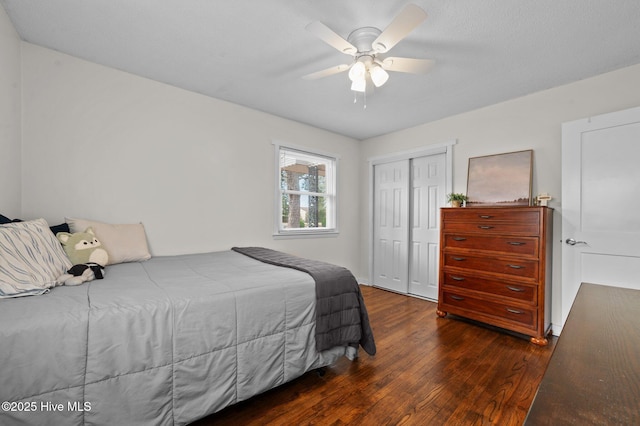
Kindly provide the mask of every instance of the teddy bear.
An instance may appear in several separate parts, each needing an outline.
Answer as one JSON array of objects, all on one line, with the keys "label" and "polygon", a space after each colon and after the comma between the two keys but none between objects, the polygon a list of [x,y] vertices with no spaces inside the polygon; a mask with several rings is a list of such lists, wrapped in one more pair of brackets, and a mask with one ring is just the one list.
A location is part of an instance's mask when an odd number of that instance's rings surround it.
[{"label": "teddy bear", "polygon": [[108,254],[100,242],[96,237],[93,230],[90,226],[85,232],[70,233],[66,232],[60,232],[56,234],[57,239],[61,242],[64,250],[71,262],[74,266],[56,281],[62,284],[69,285],[77,285],[95,279],[102,279],[104,275],[104,267],[108,261]]}]

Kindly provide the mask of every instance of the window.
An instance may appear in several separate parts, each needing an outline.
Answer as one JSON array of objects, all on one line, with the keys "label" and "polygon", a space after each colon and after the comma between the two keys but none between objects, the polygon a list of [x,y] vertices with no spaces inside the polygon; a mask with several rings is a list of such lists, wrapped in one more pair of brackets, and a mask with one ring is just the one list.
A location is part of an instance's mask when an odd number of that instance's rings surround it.
[{"label": "window", "polygon": [[278,161],[277,221],[277,235],[284,235],[333,233],[337,232],[336,219],[336,158],[282,146],[276,146]]}]

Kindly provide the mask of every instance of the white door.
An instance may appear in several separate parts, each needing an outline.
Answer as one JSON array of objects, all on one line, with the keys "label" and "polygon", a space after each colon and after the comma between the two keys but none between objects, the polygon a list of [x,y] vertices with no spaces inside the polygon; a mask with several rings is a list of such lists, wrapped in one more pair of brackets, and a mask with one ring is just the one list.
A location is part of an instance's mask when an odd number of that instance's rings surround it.
[{"label": "white door", "polygon": [[563,232],[562,239],[562,324],[564,324],[581,282],[640,289],[640,107],[563,124],[562,130],[562,198]]},{"label": "white door", "polygon": [[438,296],[439,244],[439,208],[445,205],[446,201],[445,186],[446,170],[445,153],[411,159],[411,215],[410,219],[411,229],[411,237],[409,271],[409,293],[436,300]]},{"label": "white door", "polygon": [[374,216],[373,285],[404,293],[408,292],[408,243],[409,231],[408,227],[409,215],[409,201],[408,197],[409,179],[409,161],[404,160],[374,165]]}]

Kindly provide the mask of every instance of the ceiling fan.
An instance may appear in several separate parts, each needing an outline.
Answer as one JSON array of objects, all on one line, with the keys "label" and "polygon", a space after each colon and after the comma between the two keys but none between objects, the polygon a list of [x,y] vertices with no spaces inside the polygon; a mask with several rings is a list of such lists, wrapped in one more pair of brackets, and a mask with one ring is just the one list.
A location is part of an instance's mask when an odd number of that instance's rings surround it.
[{"label": "ceiling fan", "polygon": [[351,63],[339,65],[303,76],[304,79],[313,80],[350,70],[348,74],[351,81],[351,90],[357,92],[365,92],[368,79],[377,87],[384,85],[389,77],[388,71],[422,74],[427,73],[433,65],[434,61],[427,59],[423,59],[383,56],[427,18],[426,12],[415,4],[408,4],[383,31],[373,27],[362,27],[351,32],[346,40],[340,36],[324,24],[318,21],[309,24],[306,29],[328,44],[344,54],[352,55],[353,59]]}]

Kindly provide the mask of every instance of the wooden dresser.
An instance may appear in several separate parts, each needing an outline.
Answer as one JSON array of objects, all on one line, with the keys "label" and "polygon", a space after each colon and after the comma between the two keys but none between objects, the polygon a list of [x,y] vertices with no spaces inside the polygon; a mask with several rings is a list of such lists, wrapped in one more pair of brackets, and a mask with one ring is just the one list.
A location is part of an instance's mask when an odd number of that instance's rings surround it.
[{"label": "wooden dresser", "polygon": [[450,313],[530,336],[533,344],[544,345],[548,343],[546,336],[550,331],[550,293],[547,289],[551,282],[551,247],[553,209],[545,207],[467,207],[467,208],[441,208],[440,262],[438,316],[443,317]]}]

